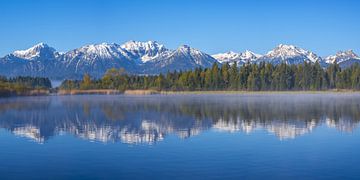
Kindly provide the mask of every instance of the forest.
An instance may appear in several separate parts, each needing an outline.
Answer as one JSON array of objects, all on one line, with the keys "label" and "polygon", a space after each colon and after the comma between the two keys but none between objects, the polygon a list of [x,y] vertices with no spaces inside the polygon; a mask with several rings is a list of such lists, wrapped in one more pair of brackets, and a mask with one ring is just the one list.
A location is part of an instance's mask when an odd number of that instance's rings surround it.
[{"label": "forest", "polygon": [[51,89],[52,88],[51,83],[51,82],[48,78],[36,77],[31,77],[27,76],[21,77],[23,76],[17,77],[7,78],[3,76],[0,76],[0,97],[6,96],[19,95],[31,95],[42,94]]},{"label": "forest", "polygon": [[99,79],[93,79],[87,74],[84,75],[82,80],[66,80],[62,82],[60,89],[68,90],[111,89],[115,89],[120,91],[131,90],[146,90],[151,89],[161,91],[221,91],[219,90],[249,91],[316,91],[336,89],[360,90],[360,66],[355,64],[348,68],[341,69],[338,64],[332,64],[323,69],[318,62],[314,63],[310,63],[304,62],[303,64],[295,65],[281,64],[275,65],[268,63],[253,64],[249,63],[245,63],[239,67],[236,63],[230,65],[229,63],[221,64],[215,63],[209,68],[196,68],[192,70],[169,72],[165,74],[151,75],[135,75],[129,74],[123,69],[110,69]]}]

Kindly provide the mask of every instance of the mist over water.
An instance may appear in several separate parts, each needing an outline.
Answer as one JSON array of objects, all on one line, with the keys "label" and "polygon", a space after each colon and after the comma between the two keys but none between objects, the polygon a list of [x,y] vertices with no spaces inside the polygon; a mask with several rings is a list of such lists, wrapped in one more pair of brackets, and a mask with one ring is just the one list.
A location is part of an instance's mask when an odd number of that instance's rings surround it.
[{"label": "mist over water", "polygon": [[51,84],[53,88],[60,87],[63,80],[51,80]]},{"label": "mist over water", "polygon": [[135,143],[152,143],[161,140],[170,134],[175,134],[182,138],[190,137],[209,130],[216,130],[226,132],[233,132],[250,133],[256,130],[264,130],[277,137],[281,140],[286,139],[292,139],[311,132],[319,126],[324,125],[329,128],[335,128],[340,132],[351,132],[358,127],[360,115],[360,95],[332,94],[255,94],[253,95],[178,95],[164,96],[160,95],[142,96],[59,96],[15,98],[2,99],[0,106],[0,127],[6,129],[19,136],[23,136],[41,143],[61,133],[68,133],[84,139],[93,141]]},{"label": "mist over water", "polygon": [[[304,177],[315,177],[322,178],[330,176],[339,178],[356,175],[359,169],[348,165],[360,161],[360,154],[354,150],[360,148],[359,134],[360,108],[360,94],[331,93],[325,94],[263,94],[228,95],[151,95],[147,96],[105,95],[54,96],[5,98],[0,100],[0,177],[15,177],[23,178],[22,174],[27,172],[36,177],[43,176],[30,173],[30,169],[35,169],[34,173],[45,167],[49,169],[48,174],[70,179],[84,173],[89,177],[104,178],[108,177],[139,178],[148,177],[157,178],[221,177],[238,178],[250,177],[263,178],[270,174],[279,178]],[[180,168],[189,173],[175,177],[170,173]],[[17,172],[6,172],[7,167],[14,167]],[[45,165],[48,160],[64,162]],[[56,171],[57,168],[66,168],[63,172]],[[63,163],[74,163],[67,168]],[[130,173],[142,169],[141,173]],[[108,168],[104,173],[98,170]],[[215,168],[222,169],[216,174]],[[30,154],[33,158],[26,161]],[[322,170],[315,174],[314,170]],[[71,171],[78,173],[66,174]],[[190,166],[187,162],[194,162]],[[265,172],[259,174],[259,170]],[[88,164],[83,162],[93,162]]]}]

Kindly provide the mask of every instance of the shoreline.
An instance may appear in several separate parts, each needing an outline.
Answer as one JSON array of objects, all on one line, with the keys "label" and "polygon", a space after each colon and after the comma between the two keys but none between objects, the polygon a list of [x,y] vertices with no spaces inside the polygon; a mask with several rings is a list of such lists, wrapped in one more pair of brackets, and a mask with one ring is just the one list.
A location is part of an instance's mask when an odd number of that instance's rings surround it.
[{"label": "shoreline", "polygon": [[218,94],[229,95],[242,95],[242,94],[246,95],[247,94],[252,95],[260,94],[258,95],[265,94],[360,94],[360,91],[344,90],[326,90],[322,91],[162,91],[158,94],[165,95],[200,95],[205,94],[214,95]]},{"label": "shoreline", "polygon": [[168,91],[146,90],[127,90],[123,91],[107,89],[93,89],[91,90],[60,90],[56,92],[51,92],[50,90],[46,91],[42,90],[43,91],[31,91],[31,93],[14,94],[9,96],[1,96],[4,97],[15,97],[38,96],[57,96],[80,95],[246,95],[246,94],[250,95],[279,94],[360,94],[360,91],[350,90],[335,90],[309,91],[297,91],[299,90],[293,91],[248,91],[238,90],[240,91],[232,90],[221,90],[217,91],[213,90],[209,91]]},{"label": "shoreline", "polygon": [[260,91],[228,90],[223,90],[215,91],[217,90],[203,91],[169,91],[147,90],[127,90],[123,91],[106,89],[95,89],[91,90],[60,90],[52,95],[185,95],[190,94],[188,95],[194,94],[192,95],[211,94],[323,94],[328,93],[341,94],[346,93],[351,94],[355,94],[360,93],[360,91],[350,90],[335,90],[337,89],[331,90],[309,91],[301,91],[297,90],[291,91]]}]

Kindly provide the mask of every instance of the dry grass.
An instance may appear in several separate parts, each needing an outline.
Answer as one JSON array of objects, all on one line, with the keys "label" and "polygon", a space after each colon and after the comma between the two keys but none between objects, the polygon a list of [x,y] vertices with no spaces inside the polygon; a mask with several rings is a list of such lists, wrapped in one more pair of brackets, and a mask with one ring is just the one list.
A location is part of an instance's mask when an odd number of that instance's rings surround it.
[{"label": "dry grass", "polygon": [[32,90],[26,93],[26,95],[32,96],[36,96],[49,95],[50,93],[50,91],[49,90],[39,89],[35,89],[37,90]]},{"label": "dry grass", "polygon": [[234,90],[228,91],[161,91],[160,93],[165,95],[178,94],[315,94],[334,93],[360,93],[360,91],[349,90],[335,89],[334,90],[314,91],[232,91]]},{"label": "dry grass", "polygon": [[123,93],[129,95],[149,95],[154,94],[158,94],[161,92],[154,90],[127,90]]},{"label": "dry grass", "polygon": [[91,90],[60,90],[56,93],[59,95],[70,95],[87,94],[104,94],[108,95],[113,94],[120,94],[121,92],[117,90],[103,89],[93,89]]},{"label": "dry grass", "polygon": [[320,91],[235,91],[231,90],[227,91],[168,91],[146,90],[127,90],[123,92],[117,90],[103,89],[98,89],[94,90],[60,90],[56,93],[59,95],[67,95],[88,94],[99,94],[110,95],[115,94],[136,95],[151,95],[155,94],[170,95],[177,95],[175,94],[184,95],[188,94],[190,95],[194,95],[199,94],[197,95],[206,94],[313,94],[334,93],[360,93],[360,91],[348,90],[337,89]]}]

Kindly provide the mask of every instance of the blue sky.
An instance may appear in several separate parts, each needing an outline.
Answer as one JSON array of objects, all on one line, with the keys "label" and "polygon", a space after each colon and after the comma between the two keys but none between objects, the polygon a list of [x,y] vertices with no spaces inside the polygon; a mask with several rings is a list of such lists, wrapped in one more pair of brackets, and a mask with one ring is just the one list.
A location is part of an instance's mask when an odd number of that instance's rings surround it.
[{"label": "blue sky", "polygon": [[113,42],[121,44],[129,40],[137,40],[141,41],[156,40],[169,48],[174,49],[182,44],[186,44],[211,54],[232,50],[240,52],[248,49],[258,53],[265,53],[280,43],[287,44],[293,44],[312,51],[322,56],[333,54],[340,50],[352,49],[360,55],[360,1],[341,0],[337,1],[326,0],[299,0],[295,1],[267,0],[249,0],[245,1],[215,0],[129,0],[114,1],[80,0],[0,0],[1,13],[0,20],[0,57],[15,50],[28,48],[39,42],[44,42],[60,51],[67,51],[90,43]]}]

